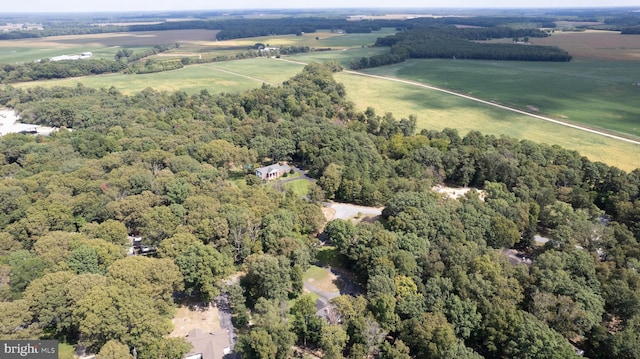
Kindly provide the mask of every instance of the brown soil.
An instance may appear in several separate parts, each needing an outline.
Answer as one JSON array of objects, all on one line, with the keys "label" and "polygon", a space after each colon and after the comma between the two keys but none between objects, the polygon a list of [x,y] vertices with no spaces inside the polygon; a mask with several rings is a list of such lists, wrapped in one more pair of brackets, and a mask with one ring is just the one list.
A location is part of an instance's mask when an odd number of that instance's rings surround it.
[{"label": "brown soil", "polygon": [[640,60],[640,35],[622,35],[617,32],[609,31],[586,31],[584,32],[578,32],[556,33],[552,36],[544,38],[530,38],[531,44],[540,45],[557,46],[569,52],[573,57],[580,58],[586,58],[610,60]]},{"label": "brown soil", "polygon": [[335,213],[336,213],[335,209],[327,207],[322,207],[322,211],[327,221],[327,222],[333,220],[335,217]]},{"label": "brown soil", "polygon": [[174,330],[170,333],[169,337],[186,337],[187,335],[192,329],[199,328],[206,332],[212,332],[221,329],[217,307],[210,305],[204,308],[200,302],[198,305],[182,306],[178,308],[172,322],[174,325]]},{"label": "brown soil", "polygon": [[308,283],[318,290],[329,293],[334,292],[338,292],[339,290],[335,283],[338,280],[336,275],[332,273],[329,269],[326,269],[327,275],[322,278],[323,279],[318,280],[311,278],[307,279],[307,283]]}]

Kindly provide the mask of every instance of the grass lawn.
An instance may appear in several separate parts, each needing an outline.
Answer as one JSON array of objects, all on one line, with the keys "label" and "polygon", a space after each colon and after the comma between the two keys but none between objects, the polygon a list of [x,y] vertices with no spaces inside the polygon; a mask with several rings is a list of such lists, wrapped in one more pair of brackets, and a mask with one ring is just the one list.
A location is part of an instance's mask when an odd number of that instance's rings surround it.
[{"label": "grass lawn", "polygon": [[321,291],[326,292],[337,292],[341,289],[336,285],[336,276],[331,273],[329,269],[316,266],[312,265],[303,275],[303,281],[311,285],[315,288]]},{"label": "grass lawn", "polygon": [[75,350],[74,346],[69,344],[63,343],[59,343],[58,346],[58,358],[61,359],[73,359],[75,356]]},{"label": "grass lawn", "polygon": [[301,180],[297,180],[289,182],[283,184],[283,188],[286,190],[292,190],[295,195],[300,196],[306,196],[308,193],[310,182],[306,180],[300,179]]},{"label": "grass lawn", "polygon": [[327,276],[327,272],[325,268],[320,267],[312,265],[303,275],[303,280],[307,280],[312,279],[315,281],[320,281],[326,278]]},{"label": "grass lawn", "polygon": [[339,252],[337,248],[329,245],[326,245],[319,248],[317,253],[316,258],[319,264],[323,266],[340,267],[344,265],[346,258],[341,254]]}]

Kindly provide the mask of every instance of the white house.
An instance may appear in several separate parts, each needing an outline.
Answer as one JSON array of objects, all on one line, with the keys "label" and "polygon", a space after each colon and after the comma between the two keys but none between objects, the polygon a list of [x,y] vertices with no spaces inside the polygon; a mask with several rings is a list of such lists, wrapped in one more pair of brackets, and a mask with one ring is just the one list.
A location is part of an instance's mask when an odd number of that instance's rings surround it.
[{"label": "white house", "polygon": [[256,169],[256,175],[263,180],[269,180],[276,179],[283,175],[291,170],[291,167],[285,164],[283,165],[278,164],[274,164],[269,166],[263,167]]}]

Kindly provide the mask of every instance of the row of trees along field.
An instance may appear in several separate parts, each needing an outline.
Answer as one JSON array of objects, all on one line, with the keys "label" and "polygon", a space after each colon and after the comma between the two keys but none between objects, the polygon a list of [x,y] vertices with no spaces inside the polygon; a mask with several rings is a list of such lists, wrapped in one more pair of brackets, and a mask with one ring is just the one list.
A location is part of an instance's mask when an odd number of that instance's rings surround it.
[{"label": "row of trees along field", "polygon": [[[35,62],[31,62],[13,65],[9,64],[0,65],[0,83],[8,84],[13,83],[84,76],[96,75],[120,72],[130,74],[143,74],[175,70],[182,68],[187,65],[236,60],[264,56],[276,56],[310,52],[315,50],[307,46],[286,46],[267,51],[261,51],[252,48],[233,54],[209,56],[194,58],[189,57],[164,59],[154,58],[145,58],[179,47],[179,43],[169,46],[155,46],[151,49],[138,53],[126,48],[121,49],[114,55],[115,60],[99,59],[66,60],[52,61],[45,59]],[[325,52],[328,48],[316,50]]]},{"label": "row of trees along field", "polygon": [[[140,19],[140,21],[161,21],[160,23],[140,24],[124,26],[95,26],[95,23],[105,19],[87,19],[83,22],[75,18],[65,20],[64,16],[59,17],[56,21],[43,21],[44,30],[17,31],[0,33],[0,40],[67,35],[94,34],[98,33],[179,30],[191,29],[220,30],[216,36],[217,40],[263,36],[313,33],[319,30],[341,30],[347,33],[369,33],[385,27],[398,28],[411,28],[417,25],[462,25],[484,27],[506,26],[516,24],[523,26],[537,28],[554,28],[554,16],[544,17],[498,16],[472,16],[456,17],[400,19],[379,19],[359,21],[351,21],[343,17],[327,16],[288,16],[264,19],[248,18],[241,16],[229,16],[222,13],[210,15],[214,19],[201,19],[182,21],[162,21],[165,19]],[[126,21],[135,21],[128,17]],[[183,14],[182,18],[189,16]]]},{"label": "row of trees along field", "polygon": [[507,27],[477,28],[436,27],[415,27],[410,30],[402,31],[394,35],[376,39],[375,46],[391,48],[389,54],[377,55],[368,58],[364,57],[351,63],[351,69],[358,69],[388,65],[404,61],[410,58],[441,58],[524,61],[571,61],[571,56],[565,51],[553,46],[542,46],[519,43],[482,43],[477,41],[502,38],[515,39],[550,36],[547,32],[536,29],[514,29]]},{"label": "row of trees along field", "polygon": [[[569,358],[575,356],[570,340],[592,358],[633,358],[640,347],[640,246],[640,170],[627,173],[560,147],[472,132],[462,136],[452,129],[416,132],[416,117],[397,120],[390,114],[355,111],[342,86],[331,78],[336,64],[312,64],[280,86],[267,86],[240,94],[160,92],[149,89],[128,97],[114,88],[97,90],[84,87],[16,89],[8,86],[0,89],[0,104],[17,109],[25,122],[66,127],[48,137],[11,134],[0,137],[0,335],[4,339],[49,338],[86,345],[104,358],[125,358],[134,346],[140,358],[180,357],[190,348],[183,338],[164,339],[171,330],[175,294],[209,301],[221,291],[228,291],[239,336],[237,348],[245,358],[289,358],[294,347],[324,352],[324,358],[505,358]],[[319,242],[315,235],[325,226],[320,203],[325,198],[371,205],[385,205],[382,222],[356,224],[339,219],[326,224],[325,232],[344,268],[354,273],[363,290],[361,295],[335,297],[327,320],[316,317],[313,299],[302,293],[302,273],[314,262]],[[305,199],[256,180],[251,169],[267,161],[293,161],[317,178]],[[473,190],[459,200],[447,199],[429,189],[440,182],[481,187],[485,195]],[[126,256],[127,234],[141,235],[145,245],[158,247],[157,257]],[[512,265],[500,251],[509,247],[517,247],[532,257],[532,263]],[[238,284],[226,288],[220,280],[240,269],[246,274]],[[533,246],[532,237],[539,230],[551,239],[544,247]]]},{"label": "row of trees along field", "polygon": [[[0,82],[5,84],[12,83],[64,78],[113,73],[124,71],[131,73],[144,73],[138,68],[142,67],[147,72],[167,71],[178,68],[175,64],[167,66],[167,61],[147,61],[144,65],[136,63],[147,57],[179,47],[179,43],[167,46],[157,45],[150,49],[143,51],[135,52],[130,49],[122,48],[114,55],[114,60],[102,59],[91,59],[51,61],[47,59],[17,64],[8,64],[0,65]],[[179,67],[183,64],[178,60]]]}]

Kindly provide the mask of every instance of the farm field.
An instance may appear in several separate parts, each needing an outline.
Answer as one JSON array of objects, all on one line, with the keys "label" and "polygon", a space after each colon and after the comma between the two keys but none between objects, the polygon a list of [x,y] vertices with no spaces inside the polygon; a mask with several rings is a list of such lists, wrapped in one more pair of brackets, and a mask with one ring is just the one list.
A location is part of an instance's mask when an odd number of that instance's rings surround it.
[{"label": "farm field", "polygon": [[576,60],[585,59],[636,61],[640,60],[640,35],[621,35],[619,32],[609,31],[588,30],[583,32],[554,32],[552,36],[544,38],[538,38],[530,39],[531,43],[538,45],[557,46],[569,52]]},{"label": "farm field", "polygon": [[546,114],[561,120],[603,129],[616,133],[640,137],[640,109],[637,105],[640,89],[635,83],[640,81],[640,68],[636,63],[630,62],[595,60],[578,60],[567,63],[522,62],[430,59],[431,60],[413,60],[391,66],[366,70],[366,72],[378,75],[395,77],[429,84],[482,98],[535,113]]},{"label": "farm field", "polygon": [[18,88],[25,88],[39,86],[45,87],[64,86],[76,86],[79,82],[88,87],[99,88],[109,88],[113,86],[124,93],[132,94],[149,87],[159,91],[175,91],[180,90],[190,94],[197,93],[204,89],[212,93],[231,92],[236,93],[259,87],[264,83],[277,85],[293,76],[301,70],[303,65],[280,61],[275,61],[265,58],[254,58],[252,59],[195,65],[172,71],[144,74],[114,74],[22,83],[12,85]]},{"label": "farm field", "polygon": [[363,110],[370,106],[376,109],[376,113],[392,112],[396,118],[407,117],[412,114],[417,115],[418,129],[432,129],[441,130],[448,127],[457,129],[462,135],[473,130],[498,136],[504,135],[520,139],[526,139],[537,142],[560,146],[577,151],[594,161],[600,161],[630,171],[640,167],[640,150],[639,146],[551,123],[480,104],[472,101],[405,84],[360,76],[347,73],[337,73],[334,78],[344,84],[350,97],[358,110]]},{"label": "farm field", "polygon": [[383,29],[369,34],[347,34],[333,33],[328,30],[305,34],[301,36],[287,35],[260,37],[220,41],[215,40],[218,31],[210,30],[186,30],[152,31],[58,36],[30,39],[8,40],[0,41],[0,63],[16,63],[34,61],[41,59],[65,54],[69,55],[88,51],[92,52],[95,58],[112,59],[119,49],[128,48],[137,53],[151,48],[156,45],[169,45],[179,43],[180,47],[158,55],[158,57],[196,57],[217,55],[234,54],[248,49],[258,43],[268,44],[272,47],[295,46],[303,46],[338,49],[359,48],[373,44],[378,37],[393,34],[395,30],[391,29]]},{"label": "farm field", "polygon": [[72,35],[58,36],[30,39],[8,40],[0,41],[0,63],[7,63],[26,62],[66,54],[73,54],[90,51],[97,58],[105,58],[112,59],[120,48],[129,48],[136,52],[149,49],[156,45],[167,45],[184,42],[205,43],[214,41],[217,31],[205,30],[174,30],[172,31],[157,31],[112,33],[81,35]]}]

